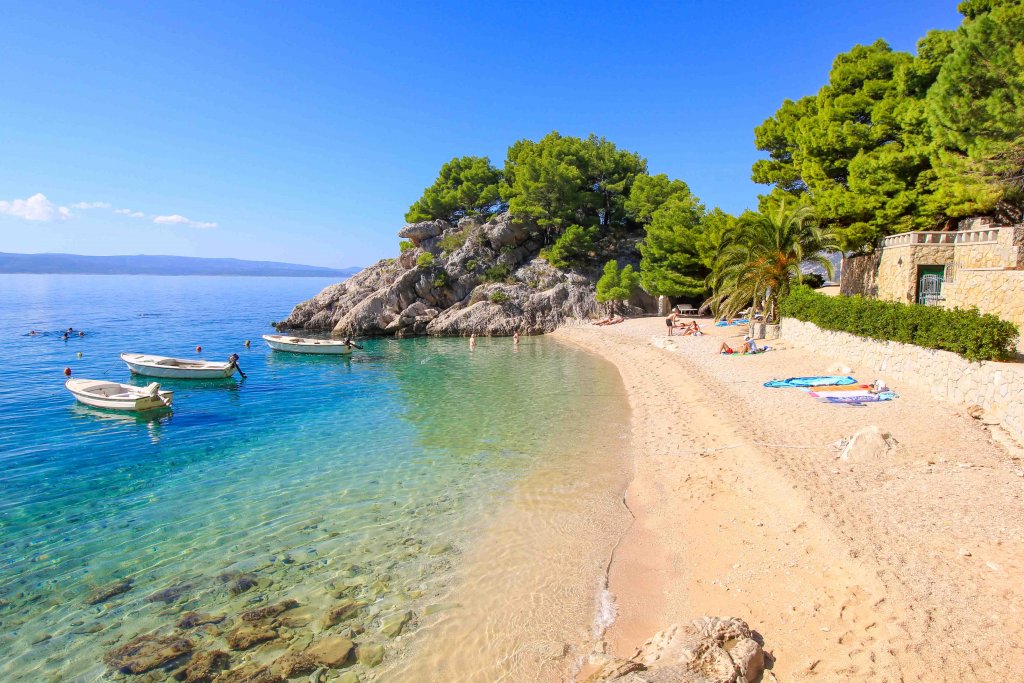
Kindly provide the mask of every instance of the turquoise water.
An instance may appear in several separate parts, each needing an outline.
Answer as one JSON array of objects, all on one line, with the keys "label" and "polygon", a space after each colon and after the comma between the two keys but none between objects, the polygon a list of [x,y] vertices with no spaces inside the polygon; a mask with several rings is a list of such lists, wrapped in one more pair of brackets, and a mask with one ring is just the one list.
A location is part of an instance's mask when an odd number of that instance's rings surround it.
[{"label": "turquoise water", "polygon": [[[103,652],[143,632],[168,633],[181,613],[191,610],[227,615],[226,629],[238,611],[285,598],[296,598],[309,615],[343,593],[363,599],[367,642],[385,638],[370,628],[396,610],[417,611],[442,593],[481,520],[499,506],[509,487],[547,457],[570,457],[570,449],[551,449],[552,437],[571,442],[573,430],[589,429],[622,404],[615,376],[601,361],[543,338],[525,338],[516,350],[508,339],[481,339],[472,353],[464,339],[367,340],[351,359],[272,353],[258,336],[329,282],[319,279],[114,276],[0,276],[0,516],[0,681],[88,681],[124,678],[102,664]],[[117,353],[124,351],[222,360],[235,351],[248,378],[211,382],[164,381],[175,393],[174,412],[143,418],[77,406],[63,387],[65,366],[77,377],[147,384],[144,378],[132,379]],[[131,589],[99,604],[86,604],[91,590],[128,579]],[[223,629],[212,627],[193,634],[198,646],[223,647]],[[315,624],[289,630],[290,648],[300,647],[319,633]],[[274,649],[234,654],[232,662],[272,660]],[[255,585],[242,593],[230,589],[240,575]],[[87,334],[64,341],[58,332],[70,326]],[[381,674],[374,670],[360,673],[365,681]]]}]

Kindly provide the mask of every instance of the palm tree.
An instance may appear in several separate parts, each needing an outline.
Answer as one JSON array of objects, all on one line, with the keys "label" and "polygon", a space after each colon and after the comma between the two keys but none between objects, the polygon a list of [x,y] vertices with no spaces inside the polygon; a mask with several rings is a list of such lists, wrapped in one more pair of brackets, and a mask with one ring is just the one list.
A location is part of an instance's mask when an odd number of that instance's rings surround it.
[{"label": "palm tree", "polygon": [[805,205],[789,208],[784,200],[765,212],[744,214],[738,222],[736,229],[724,236],[719,252],[707,281],[714,294],[705,302],[720,318],[731,318],[748,306],[755,310],[759,304],[763,305],[765,322],[776,322],[778,318],[778,302],[788,294],[793,283],[802,283],[801,262],[813,262],[823,266],[830,279],[835,274],[832,265],[822,252],[838,251],[838,243],[832,231],[818,226],[813,216],[811,207]]}]

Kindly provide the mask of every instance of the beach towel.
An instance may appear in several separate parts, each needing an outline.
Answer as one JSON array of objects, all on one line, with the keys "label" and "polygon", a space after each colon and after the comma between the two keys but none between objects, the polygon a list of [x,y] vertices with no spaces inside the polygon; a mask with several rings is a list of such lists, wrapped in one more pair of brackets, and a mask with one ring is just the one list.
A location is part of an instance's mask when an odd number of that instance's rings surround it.
[{"label": "beach towel", "polygon": [[743,324],[749,324],[749,319],[745,318],[743,319],[738,319],[730,322],[724,320],[716,322],[715,325],[716,327],[737,326]]},{"label": "beach towel", "polygon": [[765,346],[761,346],[756,353],[746,352],[722,353],[719,355],[734,357],[742,357],[760,355],[764,353],[772,350],[772,347]]},{"label": "beach towel", "polygon": [[818,398],[819,402],[834,404],[861,405],[865,403],[889,401],[899,397],[895,392],[883,392],[876,394],[845,396],[830,396]]},{"label": "beach towel", "polygon": [[833,385],[849,385],[856,384],[856,380],[848,376],[812,376],[808,377],[796,377],[783,380],[774,380],[764,383],[764,387],[775,388],[790,388],[811,387]]}]

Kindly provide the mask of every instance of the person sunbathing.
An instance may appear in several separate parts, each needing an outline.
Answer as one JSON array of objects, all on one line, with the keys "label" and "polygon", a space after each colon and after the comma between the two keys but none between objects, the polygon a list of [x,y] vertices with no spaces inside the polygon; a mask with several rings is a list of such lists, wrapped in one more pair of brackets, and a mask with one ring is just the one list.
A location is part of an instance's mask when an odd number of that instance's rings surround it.
[{"label": "person sunbathing", "polygon": [[683,331],[681,335],[686,336],[690,335],[699,336],[703,334],[696,320],[694,320],[689,323],[682,326]]},{"label": "person sunbathing", "polygon": [[601,325],[601,326],[617,324],[623,322],[624,318],[621,316],[613,316],[597,321],[592,324],[597,325]]}]

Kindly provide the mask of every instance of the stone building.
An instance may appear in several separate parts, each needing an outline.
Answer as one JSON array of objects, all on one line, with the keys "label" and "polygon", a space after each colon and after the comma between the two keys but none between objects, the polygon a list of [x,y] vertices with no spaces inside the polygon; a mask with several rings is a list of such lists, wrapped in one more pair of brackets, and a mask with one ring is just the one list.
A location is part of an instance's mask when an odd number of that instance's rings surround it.
[{"label": "stone building", "polygon": [[875,252],[844,258],[841,274],[841,293],[847,295],[858,294],[874,298],[955,308],[977,307],[982,313],[991,313],[1018,325],[1023,333],[1020,347],[1024,348],[1024,225],[996,227],[982,218],[964,222],[960,230],[944,232],[913,232],[897,234],[884,238]]}]

